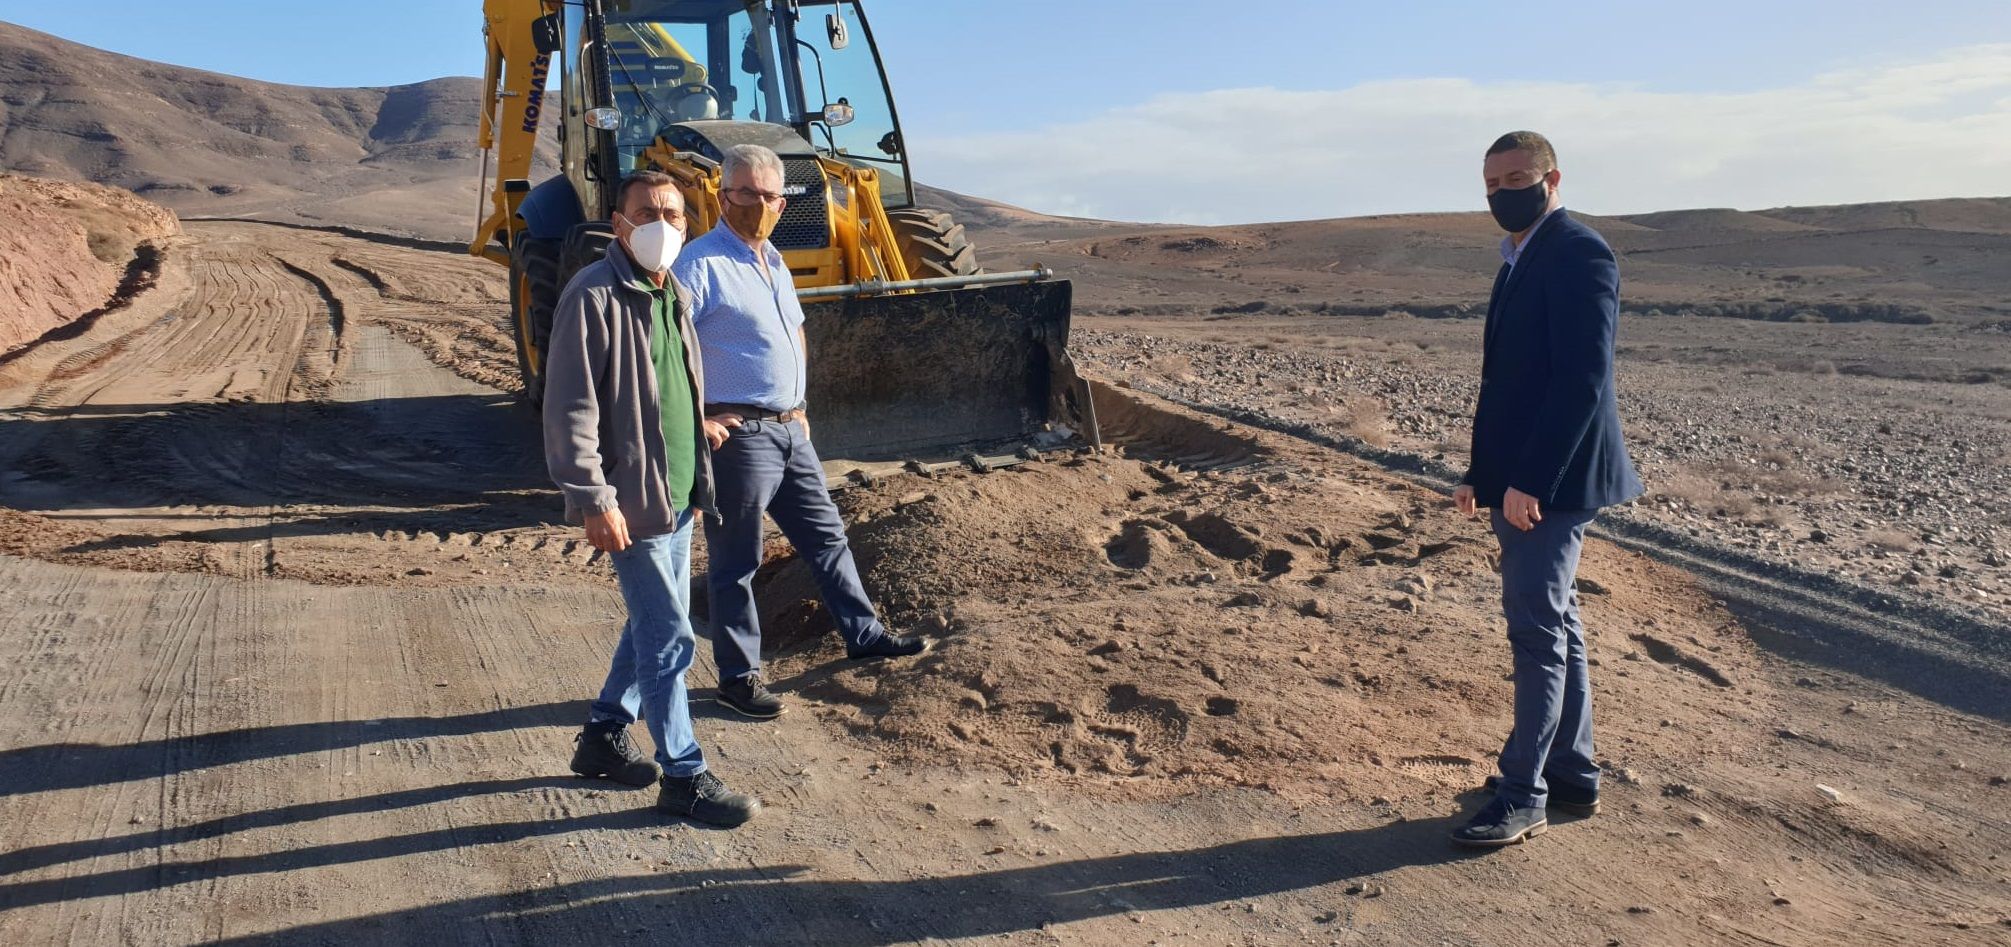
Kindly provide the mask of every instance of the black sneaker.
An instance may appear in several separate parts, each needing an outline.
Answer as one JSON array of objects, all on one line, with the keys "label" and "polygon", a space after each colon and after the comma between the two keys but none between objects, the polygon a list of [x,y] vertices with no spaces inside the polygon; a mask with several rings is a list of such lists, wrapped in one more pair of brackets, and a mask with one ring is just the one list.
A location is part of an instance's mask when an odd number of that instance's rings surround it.
[{"label": "black sneaker", "polygon": [[745,716],[758,719],[769,719],[781,715],[785,710],[782,700],[766,688],[758,674],[752,674],[745,677],[721,682],[717,692],[717,702]]},{"label": "black sneaker", "polygon": [[862,648],[847,647],[848,658],[854,660],[864,660],[884,658],[913,656],[928,650],[930,644],[922,638],[897,636],[890,634],[884,634]]},{"label": "black sneaker", "polygon": [[[1552,782],[1549,789],[1547,807],[1575,816],[1586,817],[1597,815],[1600,811],[1599,794],[1597,788],[1588,790]],[[1490,775],[1484,782],[1483,788],[1491,792],[1498,791],[1500,780],[1499,775]]]},{"label": "black sneaker", "polygon": [[661,812],[719,826],[738,826],[752,819],[761,810],[761,803],[753,797],[731,791],[712,773],[705,771],[688,778],[665,776],[661,779],[659,797],[655,807]]},{"label": "black sneaker", "polygon": [[637,749],[629,738],[627,726],[616,722],[588,723],[575,738],[578,746],[569,768],[578,775],[590,778],[605,778],[636,787],[647,787],[659,777],[660,769],[650,758]]},{"label": "black sneaker", "polygon": [[1461,846],[1487,848],[1518,844],[1539,834],[1548,827],[1544,809],[1514,805],[1497,795],[1466,823],[1451,833],[1452,840]]}]

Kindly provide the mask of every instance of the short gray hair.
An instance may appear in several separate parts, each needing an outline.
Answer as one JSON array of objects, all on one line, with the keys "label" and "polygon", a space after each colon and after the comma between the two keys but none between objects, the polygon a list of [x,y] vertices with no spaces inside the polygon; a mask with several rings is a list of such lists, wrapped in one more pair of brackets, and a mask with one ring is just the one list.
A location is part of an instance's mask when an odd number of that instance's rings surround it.
[{"label": "short gray hair", "polygon": [[731,146],[725,151],[722,170],[722,184],[734,177],[736,171],[744,170],[750,173],[772,170],[780,180],[787,181],[781,159],[772,149],[758,144],[744,143]]}]

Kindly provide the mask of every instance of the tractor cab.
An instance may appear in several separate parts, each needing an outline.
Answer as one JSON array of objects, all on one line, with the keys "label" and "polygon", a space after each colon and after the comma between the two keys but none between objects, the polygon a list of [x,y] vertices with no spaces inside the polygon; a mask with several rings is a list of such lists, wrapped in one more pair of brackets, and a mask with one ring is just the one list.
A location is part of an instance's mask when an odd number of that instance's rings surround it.
[{"label": "tractor cab", "polygon": [[568,177],[583,196],[599,187],[599,164],[617,176],[648,165],[645,152],[661,138],[704,153],[708,136],[678,135],[673,126],[710,121],[758,123],[789,128],[815,153],[879,172],[881,204],[892,209],[915,203],[894,105],[864,13],[853,0],[808,0],[798,3],[749,4],[741,0],[606,0],[601,4],[606,55],[604,65],[591,55],[587,6],[575,3],[565,6],[565,36],[582,38],[580,49],[567,59],[566,116],[584,120],[593,107],[594,72],[604,67],[615,118],[612,162],[599,158],[593,136],[568,137],[561,145]]}]

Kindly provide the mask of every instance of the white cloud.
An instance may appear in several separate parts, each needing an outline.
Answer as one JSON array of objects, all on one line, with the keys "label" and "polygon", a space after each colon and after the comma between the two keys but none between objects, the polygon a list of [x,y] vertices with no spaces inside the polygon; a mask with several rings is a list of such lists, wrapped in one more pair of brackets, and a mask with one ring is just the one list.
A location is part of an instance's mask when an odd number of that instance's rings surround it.
[{"label": "white cloud", "polygon": [[1158,97],[1086,120],[1038,128],[916,142],[922,178],[930,183],[1043,211],[1118,219],[1191,222],[1257,221],[1483,208],[1479,158],[1495,135],[1529,127],[1549,135],[1560,150],[1566,202],[1591,213],[1622,213],[1709,206],[1752,207],[2011,194],[2011,43],[1959,48],[1930,59],[1820,75],[1794,86],[1740,93],[1659,92],[1618,85],[1428,79],[1367,83],[1340,90],[1303,92],[1256,88]]}]

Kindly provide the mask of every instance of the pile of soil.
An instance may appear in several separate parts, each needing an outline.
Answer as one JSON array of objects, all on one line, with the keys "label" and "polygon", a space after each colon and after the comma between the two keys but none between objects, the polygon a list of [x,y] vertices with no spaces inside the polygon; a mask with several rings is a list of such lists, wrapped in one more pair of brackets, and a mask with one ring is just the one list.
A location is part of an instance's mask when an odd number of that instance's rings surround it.
[{"label": "pile of soil", "polygon": [[8,223],[0,232],[0,355],[12,350],[51,330],[109,303],[142,244],[180,233],[176,215],[120,189],[97,185],[66,183],[0,173],[0,217]]},{"label": "pile of soil", "polygon": [[[1253,446],[1246,458],[1205,471],[1160,457],[1181,454],[1181,443],[1132,441],[1102,455],[1083,453],[996,472],[894,482],[842,495],[860,568],[893,626],[938,639],[930,655],[913,662],[858,666],[832,663],[833,636],[784,654],[776,665],[779,686],[800,689],[858,740],[897,762],[993,767],[1019,778],[1057,778],[1128,796],[1166,796],[1226,784],[1395,805],[1470,789],[1486,775],[1510,723],[1509,651],[1499,622],[1494,542],[1481,523],[1453,516],[1443,499],[1285,440],[1232,429]],[[1587,554],[1581,593],[1604,728],[1600,739],[1615,772],[1697,756],[1716,720],[1766,701],[1743,683],[1756,657],[1729,617],[1677,575],[1633,554],[1594,542]],[[771,642],[829,632],[806,570],[792,559],[773,571],[761,590]],[[1132,411],[1181,422],[1160,430],[1194,435],[1221,427],[1141,394]],[[1680,735],[1655,723],[1680,711],[1694,725]],[[1219,448],[1196,453],[1219,465]]]},{"label": "pile of soil", "polygon": [[0,506],[0,555],[41,559],[45,561],[144,572],[175,572],[227,574],[225,559],[212,544],[190,541],[136,541],[133,537],[85,527],[72,522]]}]

